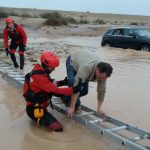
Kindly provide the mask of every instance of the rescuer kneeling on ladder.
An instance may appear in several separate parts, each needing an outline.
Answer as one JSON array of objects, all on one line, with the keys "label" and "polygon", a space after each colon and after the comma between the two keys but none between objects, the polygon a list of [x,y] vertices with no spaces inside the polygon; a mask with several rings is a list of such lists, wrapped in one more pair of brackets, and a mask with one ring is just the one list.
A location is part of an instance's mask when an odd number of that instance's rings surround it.
[{"label": "rescuer kneeling on ladder", "polygon": [[66,95],[64,96],[71,95],[80,91],[81,89],[80,82],[77,86],[73,87],[66,87],[60,88],[57,86],[63,86],[68,84],[67,78],[64,79],[64,80],[53,83],[53,81],[49,75],[55,68],[59,66],[59,57],[54,53],[50,51],[44,51],[41,57],[41,65],[36,63],[32,71],[25,76],[24,91],[24,96],[26,100],[26,111],[29,117],[33,120],[37,122],[37,126],[39,123],[39,125],[47,127],[51,131],[62,132],[63,128],[61,124],[47,111],[47,107],[49,104],[52,95],[59,96]]}]

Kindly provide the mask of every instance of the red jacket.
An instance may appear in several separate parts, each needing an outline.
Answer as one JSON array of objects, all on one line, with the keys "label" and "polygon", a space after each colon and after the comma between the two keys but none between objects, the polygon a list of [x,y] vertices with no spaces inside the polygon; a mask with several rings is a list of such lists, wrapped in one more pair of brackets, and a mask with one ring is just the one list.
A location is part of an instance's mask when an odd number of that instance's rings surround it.
[{"label": "red jacket", "polygon": [[8,40],[9,38],[13,40],[16,44],[20,44],[20,42],[23,42],[23,45],[26,45],[27,40],[27,36],[26,33],[21,25],[19,25],[15,24],[15,29],[13,31],[9,31],[9,29],[10,28],[6,27],[3,32],[4,34],[4,47],[7,48],[8,48]]},{"label": "red jacket", "polygon": [[[60,88],[58,87],[54,84],[52,82],[48,76],[47,74],[35,74],[31,76],[29,84],[30,85],[30,89],[36,93],[41,92],[43,92],[45,94],[49,94],[53,95],[54,94],[58,94],[67,96],[73,94],[73,90],[72,87],[68,87]],[[42,65],[36,64],[33,69],[33,71],[44,71],[44,69],[40,66]],[[24,94],[26,94],[28,89],[28,85],[25,81],[24,86]],[[29,101],[31,100],[26,100]]]}]

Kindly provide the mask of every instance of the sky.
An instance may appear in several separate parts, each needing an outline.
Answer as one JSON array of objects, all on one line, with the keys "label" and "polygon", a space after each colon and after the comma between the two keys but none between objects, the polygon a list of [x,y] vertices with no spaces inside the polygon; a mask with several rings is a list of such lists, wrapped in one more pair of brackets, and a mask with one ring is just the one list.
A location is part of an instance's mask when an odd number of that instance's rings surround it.
[{"label": "sky", "polygon": [[0,0],[0,6],[7,7],[11,7],[28,8],[32,8],[54,10],[76,11],[85,12],[89,11],[90,12],[105,13],[122,14],[137,15],[141,15],[150,16],[150,0]]}]

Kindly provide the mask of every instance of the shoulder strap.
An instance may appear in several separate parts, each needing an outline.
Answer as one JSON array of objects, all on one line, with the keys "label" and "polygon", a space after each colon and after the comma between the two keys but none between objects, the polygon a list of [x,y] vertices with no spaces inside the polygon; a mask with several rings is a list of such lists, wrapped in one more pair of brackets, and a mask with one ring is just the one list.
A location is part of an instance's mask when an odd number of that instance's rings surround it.
[{"label": "shoulder strap", "polygon": [[26,74],[25,77],[25,81],[28,85],[30,89],[29,83],[30,79],[30,78],[32,75],[41,74],[46,74],[44,71],[40,70],[32,70],[32,71]]},{"label": "shoulder strap", "polygon": [[30,76],[35,75],[46,74],[46,72],[41,70],[33,70],[30,72]]}]

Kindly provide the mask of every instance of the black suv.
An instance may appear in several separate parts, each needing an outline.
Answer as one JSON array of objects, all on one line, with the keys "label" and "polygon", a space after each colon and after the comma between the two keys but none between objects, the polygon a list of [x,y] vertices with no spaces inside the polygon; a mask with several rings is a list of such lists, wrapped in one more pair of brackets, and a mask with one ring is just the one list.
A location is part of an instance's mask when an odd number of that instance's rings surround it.
[{"label": "black suv", "polygon": [[111,29],[107,31],[104,35],[102,39],[101,46],[110,47],[115,47],[126,48],[130,48],[138,50],[143,50],[150,51],[150,32],[144,29],[138,28],[123,27]]}]

